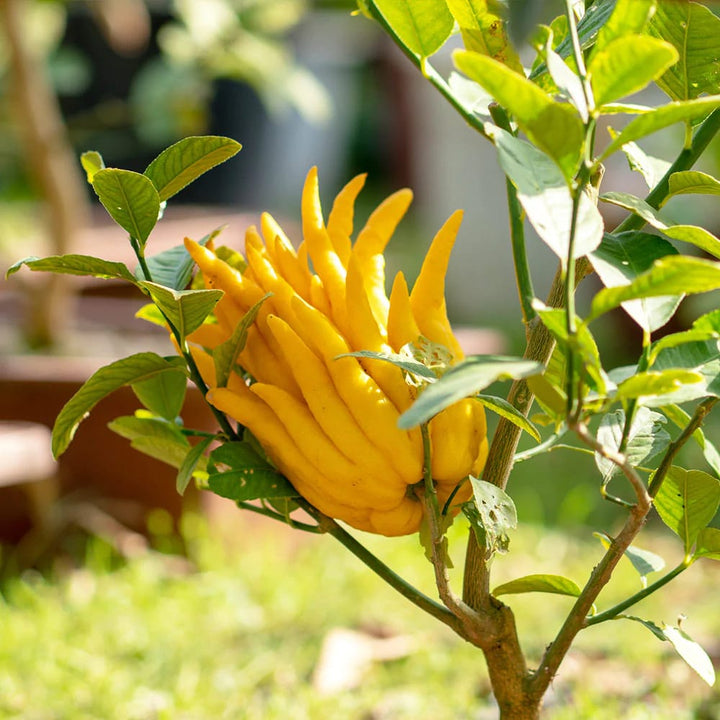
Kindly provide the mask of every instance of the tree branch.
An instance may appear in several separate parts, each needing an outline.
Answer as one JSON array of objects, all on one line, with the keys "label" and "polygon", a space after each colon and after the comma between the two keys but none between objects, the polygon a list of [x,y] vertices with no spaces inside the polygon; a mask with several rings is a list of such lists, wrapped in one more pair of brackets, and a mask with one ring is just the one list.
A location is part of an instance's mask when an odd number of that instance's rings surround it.
[{"label": "tree branch", "polygon": [[628,518],[621,532],[614,538],[602,559],[594,568],[586,584],[553,642],[548,647],[530,684],[532,694],[539,698],[544,694],[576,636],[587,625],[587,618],[598,595],[610,579],[616,566],[643,526],[652,505],[652,500],[644,483],[625,456],[604,446],[592,436],[584,424],[579,422],[570,427],[582,441],[594,450],[618,466],[632,486],[636,494],[637,502],[630,510]]}]

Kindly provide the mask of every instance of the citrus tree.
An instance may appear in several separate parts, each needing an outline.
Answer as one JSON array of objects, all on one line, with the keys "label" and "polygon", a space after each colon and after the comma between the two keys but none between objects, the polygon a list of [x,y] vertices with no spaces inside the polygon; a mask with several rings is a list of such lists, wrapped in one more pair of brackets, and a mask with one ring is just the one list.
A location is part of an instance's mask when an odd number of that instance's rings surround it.
[{"label": "citrus tree", "polygon": [[[715,681],[712,661],[681,627],[633,615],[633,607],[702,559],[720,560],[720,530],[711,526],[720,502],[720,457],[702,427],[720,396],[720,310],[701,314],[684,330],[661,334],[685,296],[720,290],[720,240],[704,227],[673,222],[662,209],[675,196],[693,193],[720,195],[720,180],[692,169],[720,128],[720,20],[704,4],[646,0],[566,1],[565,13],[527,35],[535,57],[528,69],[508,37],[508,20],[500,4],[483,0],[362,0],[360,11],[381,26],[482,141],[493,143],[506,178],[509,233],[527,343],[524,357],[464,356],[448,321],[444,296],[445,273],[462,215],[454,212],[433,238],[412,290],[400,272],[386,287],[383,252],[412,197],[402,189],[381,203],[358,232],[354,232],[354,206],[365,176],[350,179],[326,214],[320,204],[318,170],[310,170],[302,194],[302,238],[290,238],[269,214],[247,232],[243,252],[219,245],[218,232],[153,256],[151,234],[167,201],[199,175],[236,154],[239,143],[220,137],[190,137],[163,151],[142,174],[106,167],[97,152],[82,156],[90,183],[110,215],[129,235],[139,267],[78,255],[23,259],[12,267],[122,279],[138,287],[150,301],[140,315],[168,330],[178,355],[167,358],[146,351],[112,363],[95,373],[61,411],[54,429],[54,453],[63,454],[80,422],[100,399],[121,386],[131,385],[144,408],[111,424],[136,447],[175,466],[180,493],[192,481],[251,510],[306,532],[330,534],[417,607],[444,623],[484,654],[502,720],[538,719],[543,697],[569,648],[583,629],[613,620],[639,623],[675,649],[709,685]],[[582,586],[538,567],[536,572],[496,586],[492,581],[492,560],[507,551],[517,520],[510,481],[522,432],[536,440],[524,460],[573,443],[594,454],[599,501],[617,506],[617,530],[599,535],[605,549]],[[502,596],[527,592],[564,594],[575,598],[564,622],[532,669],[525,660],[512,611]],[[434,570],[438,598],[427,597],[371,553],[349,528],[391,536],[417,533]],[[611,369],[593,334],[596,321],[620,306],[642,330],[642,348],[633,365]],[[557,257],[558,272],[543,301],[536,295],[526,254],[525,219]],[[661,557],[634,545],[652,512],[678,536],[684,559],[668,572]],[[188,377],[199,387],[218,420],[215,434],[185,428],[179,420]],[[645,199],[603,186],[603,162],[621,152],[649,186]],[[450,586],[447,528],[461,517],[467,521],[468,537],[463,589]],[[598,597],[625,555],[642,578],[639,589],[618,603],[605,606]],[[636,142],[676,123],[685,128],[684,137],[665,159],[648,156]],[[464,47],[453,52],[455,69],[446,79],[433,68],[431,58],[458,30]],[[647,106],[625,100],[654,82],[670,97],[666,104]],[[603,286],[582,309],[576,301],[576,286],[594,272]],[[702,468],[680,467],[677,454],[687,443],[697,443],[706,462]],[[616,228],[606,228],[598,203],[617,205],[628,214]],[[511,3],[510,31],[527,25],[524,3]],[[486,392],[498,380],[512,381],[505,398]],[[500,415],[494,436],[487,437],[487,411]],[[611,121],[609,138],[597,133],[600,119]],[[573,478],[544,478],[568,486]]]}]

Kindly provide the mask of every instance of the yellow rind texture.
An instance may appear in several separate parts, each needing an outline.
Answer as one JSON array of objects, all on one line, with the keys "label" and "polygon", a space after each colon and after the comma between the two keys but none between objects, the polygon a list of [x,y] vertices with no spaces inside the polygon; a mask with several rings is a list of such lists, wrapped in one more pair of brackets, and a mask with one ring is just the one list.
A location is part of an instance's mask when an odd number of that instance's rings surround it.
[{"label": "yellow rind texture", "polygon": [[[455,363],[464,357],[448,321],[444,297],[445,275],[462,214],[454,213],[435,236],[412,292],[398,273],[389,299],[385,291],[384,250],[413,198],[410,190],[400,190],[381,203],[352,242],[355,201],[366,179],[358,175],[341,190],[325,225],[315,167],[308,173],[302,197],[302,241],[295,248],[275,219],[266,213],[261,216],[261,233],[254,227],[248,229],[245,242],[246,269],[239,273],[217,257],[214,250],[186,239],[186,246],[208,286],[225,291],[213,317],[188,338],[190,348],[209,390],[207,398],[216,408],[248,428],[299,493],[322,512],[361,530],[395,537],[416,532],[422,520],[422,506],[410,487],[423,481],[424,452],[420,429],[400,430],[397,418],[411,405],[419,390],[406,382],[402,369],[383,361],[342,355],[359,351],[396,352],[423,337],[447,347]],[[451,499],[453,515],[473,494],[467,475],[482,472],[488,449],[484,409],[479,402],[466,398],[435,416],[429,424],[432,454],[432,473],[441,507]],[[211,351],[228,338],[250,308],[267,294],[237,361],[252,377],[252,383],[233,371],[225,387],[217,387]]]}]

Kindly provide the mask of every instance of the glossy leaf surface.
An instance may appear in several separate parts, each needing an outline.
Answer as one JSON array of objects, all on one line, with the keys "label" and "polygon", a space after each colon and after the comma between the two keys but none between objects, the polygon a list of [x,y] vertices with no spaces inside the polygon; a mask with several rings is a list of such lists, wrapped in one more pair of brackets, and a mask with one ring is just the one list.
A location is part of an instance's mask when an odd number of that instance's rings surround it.
[{"label": "glossy leaf surface", "polygon": [[453,29],[454,19],[444,0],[374,0],[374,4],[386,21],[408,49],[422,58],[426,58],[434,54],[447,40]]},{"label": "glossy leaf surface", "polygon": [[542,372],[543,366],[537,362],[502,356],[471,356],[452,368],[436,382],[426,387],[412,406],[399,417],[398,425],[405,430],[426,422],[435,415],[459,400],[473,396],[498,380],[517,379]]},{"label": "glossy leaf surface", "polygon": [[149,178],[156,189],[160,200],[164,202],[210,169],[234,156],[243,147],[237,142],[229,138],[216,136],[195,136],[185,138],[170,146],[154,159],[143,173]]},{"label": "glossy leaf surface", "polygon": [[179,332],[183,339],[200,327],[224,293],[220,290],[174,290],[155,283],[143,281],[139,284],[148,291],[153,300],[172,324]]},{"label": "glossy leaf surface", "polygon": [[126,170],[108,168],[94,172],[92,185],[101,202],[115,222],[128,232],[128,234],[143,246],[158,220],[160,208],[160,199],[152,182],[144,175]]},{"label": "glossy leaf surface", "polygon": [[[565,178],[554,162],[544,153],[532,145],[497,128],[487,130],[496,144],[500,165],[517,189],[518,197],[533,227],[539,236],[563,262],[567,262],[572,222],[572,197]],[[582,257],[596,248],[601,242],[604,229],[603,220],[596,206],[587,195],[583,194],[580,200],[575,241],[575,257]]]},{"label": "glossy leaf surface", "polygon": [[[596,272],[606,287],[615,287],[628,284],[644,272],[648,271],[655,260],[668,255],[678,255],[677,251],[669,242],[657,236],[639,232],[631,232],[618,235],[605,234],[601,243],[590,255],[590,260]],[[623,303],[622,307],[640,327],[649,332],[653,332],[667,323],[674,314],[683,296],[677,296],[647,298]]]},{"label": "glossy leaf surface", "polygon": [[[297,493],[287,480],[265,460],[246,442],[229,442],[220,446],[211,453],[208,480],[209,488],[217,494],[235,501],[246,501],[265,498],[286,498],[297,497]],[[216,466],[225,466],[221,470]]]},{"label": "glossy leaf surface", "polygon": [[142,352],[114,362],[96,371],[83,385],[64,406],[56,419],[53,429],[52,446],[54,457],[59,457],[67,448],[81,422],[99,401],[119,388],[149,379],[161,373],[172,371],[176,372],[179,368],[184,368],[184,361],[180,358],[167,359],[150,352]]},{"label": "glossy leaf surface", "polygon": [[668,472],[655,498],[655,508],[665,524],[683,540],[686,553],[689,553],[699,534],[714,517],[720,503],[720,481],[707,473],[697,470],[687,470],[674,466]]},{"label": "glossy leaf surface", "polygon": [[536,592],[565,595],[575,597],[580,595],[581,590],[575,582],[563,576],[548,574],[535,574],[522,577],[497,586],[492,591],[492,595],[497,597],[501,595]]},{"label": "glossy leaf surface", "polygon": [[499,62],[481,54],[465,51],[456,51],[453,56],[458,69],[480,85],[495,98],[498,103],[509,111],[518,125],[533,143],[556,162],[567,181],[573,176],[579,160],[579,149],[582,143],[583,133],[582,121],[576,110],[566,103],[559,103],[532,82]]},{"label": "glossy leaf surface", "polygon": [[678,2],[670,0],[659,0],[656,11],[650,21],[648,29],[650,33],[671,43],[677,48],[680,58],[678,63],[669,69],[656,83],[674,100],[684,100],[698,97],[703,94],[714,94],[720,92],[720,66],[717,61],[720,56],[720,19],[708,7],[696,2]]}]

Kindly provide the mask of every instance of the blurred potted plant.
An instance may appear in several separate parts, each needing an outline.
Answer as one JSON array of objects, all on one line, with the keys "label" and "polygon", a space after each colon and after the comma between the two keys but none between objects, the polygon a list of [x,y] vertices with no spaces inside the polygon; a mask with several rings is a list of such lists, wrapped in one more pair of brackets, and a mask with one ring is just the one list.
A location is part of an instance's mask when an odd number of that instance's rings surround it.
[{"label": "blurred potted plant", "polygon": [[[121,124],[131,119],[144,143],[153,146],[203,128],[208,121],[212,83],[220,76],[247,83],[275,111],[289,103],[315,114],[328,103],[319,84],[295,62],[286,37],[308,8],[301,0],[288,0],[278,5],[217,0],[202,4],[178,2],[165,9],[160,33],[162,53],[141,66],[130,97],[122,100]],[[88,243],[98,244],[100,235],[88,230],[97,219],[91,215],[87,184],[74,147],[75,138],[61,110],[57,82],[65,63],[57,52],[68,19],[86,4],[29,0],[2,0],[0,7],[0,36],[4,37],[2,92],[9,134],[17,138],[17,148],[9,145],[5,160],[8,171],[19,167],[31,184],[29,216],[39,207],[43,221],[33,223],[35,250],[56,255],[72,254]],[[107,350],[95,344],[96,333],[78,335],[77,293],[95,288],[59,274],[40,278],[13,278],[13,299],[2,298],[20,333],[14,345],[22,352],[32,350],[33,356],[0,356],[1,418],[52,424],[53,418],[91,370],[104,362]],[[178,516],[182,505],[170,482],[151,487],[141,479],[149,473],[169,477],[166,468],[132,454],[120,472],[98,470],[104,456],[124,454],[125,447],[104,425],[132,402],[132,393],[120,394],[100,409],[107,412],[82,431],[78,448],[61,461],[63,490],[91,487],[108,497],[140,499],[145,506],[164,506]],[[152,6],[138,0],[99,0],[86,5],[111,52],[136,57],[145,52],[153,32]],[[102,307],[106,335],[116,326],[127,342],[128,332],[138,334],[111,302]],[[7,228],[7,251],[16,246],[15,228],[31,226],[26,218]],[[154,89],[163,88],[165,102],[150,101],[140,90],[148,85]],[[4,503],[0,523],[20,510],[11,503]],[[190,413],[204,423],[202,409],[190,396]],[[95,301],[83,301],[83,313],[91,311]],[[87,128],[81,125],[79,137],[86,138]],[[281,87],[287,96],[279,103]],[[131,480],[122,480],[129,469]]]}]

